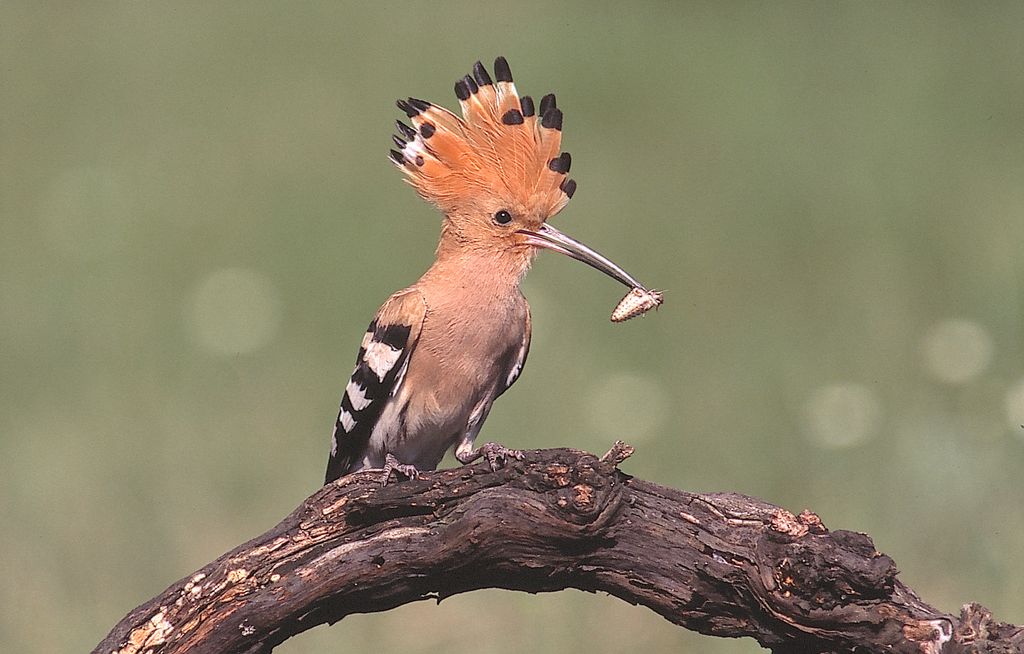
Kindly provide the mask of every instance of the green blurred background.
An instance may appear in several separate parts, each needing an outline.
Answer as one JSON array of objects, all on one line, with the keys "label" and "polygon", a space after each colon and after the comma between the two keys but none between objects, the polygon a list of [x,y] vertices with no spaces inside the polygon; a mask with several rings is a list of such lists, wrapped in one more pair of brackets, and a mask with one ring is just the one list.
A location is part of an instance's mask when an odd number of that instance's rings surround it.
[{"label": "green blurred background", "polygon": [[[416,278],[430,262],[440,222],[387,161],[397,96],[412,95],[456,106],[451,84],[477,60],[507,55],[522,93],[557,91],[580,191],[555,223],[668,294],[660,313],[616,327],[607,316],[624,289],[584,266],[550,254],[541,257],[523,287],[533,306],[535,337],[526,374],[492,413],[483,435],[517,447],[573,446],[602,452],[619,436],[639,447],[625,470],[664,484],[701,491],[734,490],[821,515],[827,526],[869,532],[925,599],[948,611],[979,600],[1004,620],[1023,623],[1024,459],[1024,7],[1023,3],[474,3],[1,3],[0,44],[0,308],[0,640],[10,652],[88,651],[130,609],[230,548],[272,526],[320,484],[336,407],[363,330],[382,299]],[[572,591],[537,597],[490,590],[344,621],[297,637],[279,649],[290,654],[365,650],[418,652],[621,651],[755,652],[757,644],[696,636],[613,598]]]}]

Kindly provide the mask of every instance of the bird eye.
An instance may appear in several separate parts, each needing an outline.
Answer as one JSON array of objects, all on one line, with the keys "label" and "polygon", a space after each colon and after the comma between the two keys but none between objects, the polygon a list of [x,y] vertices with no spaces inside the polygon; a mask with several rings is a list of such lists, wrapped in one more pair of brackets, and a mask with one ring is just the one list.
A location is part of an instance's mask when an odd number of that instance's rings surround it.
[{"label": "bird eye", "polygon": [[512,218],[511,214],[505,209],[499,211],[494,214],[494,221],[499,224],[505,225],[511,222]]}]

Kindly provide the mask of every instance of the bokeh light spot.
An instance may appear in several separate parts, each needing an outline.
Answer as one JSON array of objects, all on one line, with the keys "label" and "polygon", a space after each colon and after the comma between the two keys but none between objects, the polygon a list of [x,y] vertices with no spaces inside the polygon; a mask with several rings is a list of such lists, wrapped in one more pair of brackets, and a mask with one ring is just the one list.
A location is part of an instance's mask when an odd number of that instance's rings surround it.
[{"label": "bokeh light spot", "polygon": [[281,319],[281,304],[278,292],[272,282],[260,272],[241,268],[230,268],[214,272],[203,280],[191,295],[187,310],[187,320],[189,331],[197,343],[207,351],[221,355],[228,355],[253,352],[267,345],[277,334]]},{"label": "bokeh light spot", "polygon": [[662,385],[648,378],[627,371],[605,376],[593,386],[587,395],[588,419],[594,435],[602,440],[620,439],[633,443],[643,440],[662,424],[666,415],[668,397]]},{"label": "bokeh light spot", "polygon": [[951,319],[937,323],[928,331],[923,340],[924,368],[937,380],[950,384],[964,384],[974,379],[986,370],[992,359],[994,348],[992,338],[986,329],[975,322],[959,319]]},{"label": "bokeh light spot", "polygon": [[817,389],[808,400],[805,406],[805,433],[809,441],[818,446],[830,449],[837,449],[855,446],[867,441],[876,432],[881,415],[881,405],[875,393],[863,385],[852,383],[837,383]]}]

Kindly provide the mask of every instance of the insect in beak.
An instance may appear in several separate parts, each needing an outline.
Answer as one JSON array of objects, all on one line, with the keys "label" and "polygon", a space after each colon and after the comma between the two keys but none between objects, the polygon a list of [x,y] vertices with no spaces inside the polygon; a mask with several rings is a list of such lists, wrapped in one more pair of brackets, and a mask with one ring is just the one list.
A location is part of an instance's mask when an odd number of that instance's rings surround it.
[{"label": "insect in beak", "polygon": [[649,290],[631,275],[606,257],[544,222],[538,230],[518,230],[525,235],[529,244],[539,248],[549,249],[566,255],[584,263],[602,272],[632,289],[621,301],[612,314],[612,322],[622,322],[659,306],[663,300],[663,293]]}]

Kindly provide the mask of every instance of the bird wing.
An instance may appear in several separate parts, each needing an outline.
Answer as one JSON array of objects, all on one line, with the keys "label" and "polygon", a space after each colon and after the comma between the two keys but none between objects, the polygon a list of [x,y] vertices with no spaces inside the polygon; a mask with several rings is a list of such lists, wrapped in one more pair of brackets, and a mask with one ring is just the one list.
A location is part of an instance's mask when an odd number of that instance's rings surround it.
[{"label": "bird wing", "polygon": [[364,454],[372,432],[385,406],[398,392],[403,382],[410,357],[418,339],[426,312],[426,304],[420,292],[415,287],[395,293],[381,306],[363,337],[354,369],[343,394],[332,438],[332,445],[324,483],[329,483],[352,470]]},{"label": "bird wing", "polygon": [[513,356],[508,359],[510,363],[505,377],[499,385],[495,399],[509,389],[519,377],[525,365],[531,342],[532,322],[528,306],[527,306],[525,321],[525,328],[523,337],[520,345],[515,351]]}]

